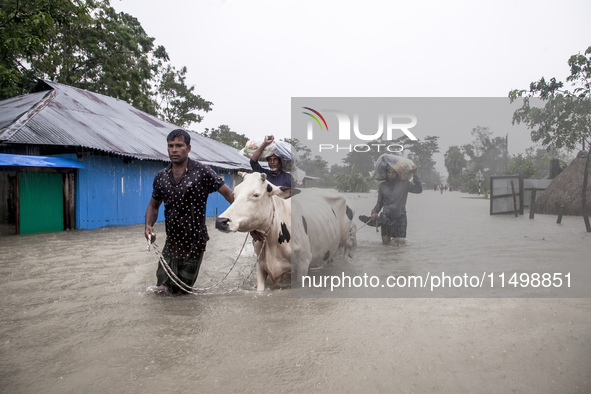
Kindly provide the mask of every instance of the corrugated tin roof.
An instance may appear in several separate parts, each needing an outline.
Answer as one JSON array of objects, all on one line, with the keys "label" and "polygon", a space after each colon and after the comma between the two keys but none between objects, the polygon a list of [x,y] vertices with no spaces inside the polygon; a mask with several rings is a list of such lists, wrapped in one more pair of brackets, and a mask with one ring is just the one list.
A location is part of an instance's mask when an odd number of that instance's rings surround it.
[{"label": "corrugated tin roof", "polygon": [[[136,109],[125,101],[61,84],[48,81],[39,81],[37,92],[0,101],[0,142],[9,143],[70,146],[81,147],[142,159],[148,159],[168,161],[166,138],[169,132],[179,127]],[[241,154],[238,150],[194,132],[190,132],[192,140],[190,157],[205,164],[227,169],[250,169],[249,160]]]}]

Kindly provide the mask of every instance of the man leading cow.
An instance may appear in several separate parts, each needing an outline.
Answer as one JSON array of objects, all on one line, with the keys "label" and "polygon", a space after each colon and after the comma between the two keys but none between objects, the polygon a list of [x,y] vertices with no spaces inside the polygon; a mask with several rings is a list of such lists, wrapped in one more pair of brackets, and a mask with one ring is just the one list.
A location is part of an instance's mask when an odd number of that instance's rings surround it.
[{"label": "man leading cow", "polygon": [[[167,150],[171,162],[167,167],[156,174],[153,184],[153,192],[145,214],[145,237],[153,242],[156,237],[154,226],[157,219],[160,205],[164,201],[165,211],[166,240],[162,254],[167,263],[183,283],[189,287],[193,286],[197,278],[207,242],[209,238],[205,222],[206,205],[208,194],[218,191],[231,204],[234,200],[233,192],[211,168],[188,158],[191,150],[190,136],[186,130],[175,129],[167,137]],[[155,292],[159,294],[171,293],[187,293],[171,282],[165,270],[159,265],[157,271],[157,285]]]}]

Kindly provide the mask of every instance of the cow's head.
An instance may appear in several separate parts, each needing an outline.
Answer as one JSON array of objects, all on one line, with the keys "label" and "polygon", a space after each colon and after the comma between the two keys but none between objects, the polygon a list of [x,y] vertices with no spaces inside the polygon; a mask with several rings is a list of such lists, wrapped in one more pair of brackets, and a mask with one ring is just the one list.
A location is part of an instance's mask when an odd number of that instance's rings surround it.
[{"label": "cow's head", "polygon": [[251,174],[239,172],[244,181],[234,188],[234,201],[229,208],[218,217],[216,221],[216,228],[221,231],[228,232],[248,232],[256,230],[266,232],[271,225],[274,212],[274,207],[273,196],[277,196],[285,199],[289,193],[289,189],[282,189],[273,185],[267,181],[266,174],[256,172]]}]

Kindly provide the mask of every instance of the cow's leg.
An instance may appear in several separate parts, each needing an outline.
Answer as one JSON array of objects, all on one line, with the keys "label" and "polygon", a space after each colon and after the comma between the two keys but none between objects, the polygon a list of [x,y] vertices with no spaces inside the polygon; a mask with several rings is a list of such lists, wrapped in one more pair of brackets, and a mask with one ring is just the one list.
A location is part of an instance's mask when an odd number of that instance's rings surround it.
[{"label": "cow's leg", "polygon": [[308,263],[302,264],[298,264],[296,268],[296,278],[295,284],[296,282],[297,286],[301,286],[302,282],[303,276],[307,275],[309,270],[310,261],[306,262]]},{"label": "cow's leg", "polygon": [[347,243],[343,248],[343,257],[345,262],[347,262],[350,257],[352,257],[350,253],[351,249],[352,249],[350,245]]},{"label": "cow's leg", "polygon": [[292,286],[298,287],[301,285],[303,276],[308,274],[310,264],[312,260],[312,254],[310,250],[310,245],[302,250],[295,251],[292,247]]},{"label": "cow's leg", "polygon": [[348,258],[352,257],[351,254],[351,250],[357,246],[357,241],[356,236],[357,226],[353,223],[351,223],[348,233],[344,248],[344,257],[346,262]]},{"label": "cow's leg", "polygon": [[265,289],[266,280],[268,275],[266,271],[262,267],[260,263],[261,256],[263,244],[263,242],[257,241],[253,241],[254,250],[259,260],[256,265],[257,277],[257,291],[264,291]]}]

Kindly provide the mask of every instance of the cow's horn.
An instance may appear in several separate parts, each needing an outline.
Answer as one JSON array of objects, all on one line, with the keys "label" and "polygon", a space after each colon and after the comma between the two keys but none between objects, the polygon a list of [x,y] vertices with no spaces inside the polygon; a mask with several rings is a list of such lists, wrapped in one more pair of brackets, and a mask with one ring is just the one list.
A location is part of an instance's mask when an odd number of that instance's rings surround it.
[{"label": "cow's horn", "polygon": [[246,172],[238,171],[238,172],[237,174],[243,178],[248,174]]}]

